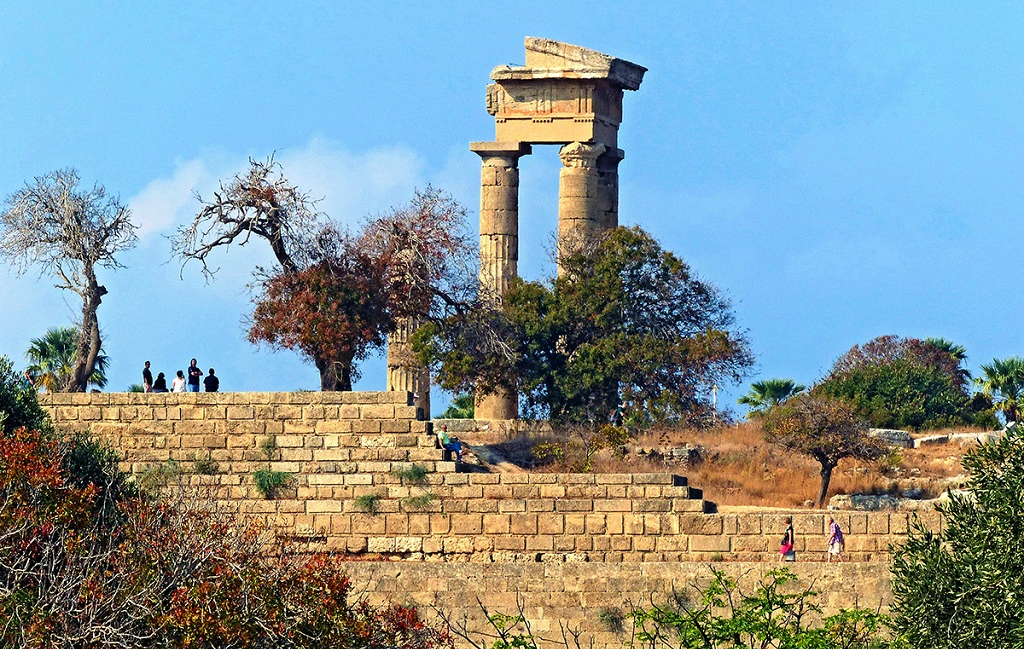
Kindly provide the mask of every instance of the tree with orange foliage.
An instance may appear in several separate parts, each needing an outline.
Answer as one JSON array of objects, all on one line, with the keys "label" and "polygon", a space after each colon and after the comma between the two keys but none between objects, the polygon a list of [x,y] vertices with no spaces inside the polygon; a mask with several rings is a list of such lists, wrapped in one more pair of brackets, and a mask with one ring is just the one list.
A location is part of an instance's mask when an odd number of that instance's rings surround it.
[{"label": "tree with orange foliage", "polygon": [[257,298],[248,335],[250,342],[298,351],[318,368],[322,391],[352,390],[352,382],[359,376],[356,364],[374,350],[381,349],[402,318],[439,318],[475,299],[477,280],[471,257],[473,250],[464,226],[465,210],[446,193],[429,188],[416,194],[410,204],[368,221],[355,236],[332,226],[323,227],[312,248],[310,265],[297,270],[281,270],[264,279]]}]

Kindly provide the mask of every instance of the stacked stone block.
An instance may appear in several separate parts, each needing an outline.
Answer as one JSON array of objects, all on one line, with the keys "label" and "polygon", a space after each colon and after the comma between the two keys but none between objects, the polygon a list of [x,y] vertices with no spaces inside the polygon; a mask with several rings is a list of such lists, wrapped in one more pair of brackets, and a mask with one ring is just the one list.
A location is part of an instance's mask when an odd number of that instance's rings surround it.
[{"label": "stacked stone block", "polygon": [[[373,554],[383,558],[419,561],[526,563],[592,562],[773,561],[785,525],[783,513],[715,514],[683,477],[664,474],[455,473],[455,465],[439,447],[430,422],[420,421],[408,393],[371,393],[87,394],[43,397],[58,426],[93,432],[124,454],[124,468],[139,477],[174,460],[185,482],[204,487],[222,509],[267,517],[286,535],[304,540],[311,549]],[[907,513],[836,513],[836,517],[847,534],[847,559],[857,561],[885,560],[891,543],[904,538],[909,522]],[[799,560],[824,558],[827,517],[820,512],[793,512]],[[287,473],[289,482],[269,500],[257,487],[253,474],[261,469]],[[427,470],[420,484],[401,474],[415,465]],[[202,462],[217,464],[214,475],[201,475],[195,471]],[[935,530],[941,525],[937,514],[925,514],[923,521]],[[365,511],[368,498],[376,511]]]}]

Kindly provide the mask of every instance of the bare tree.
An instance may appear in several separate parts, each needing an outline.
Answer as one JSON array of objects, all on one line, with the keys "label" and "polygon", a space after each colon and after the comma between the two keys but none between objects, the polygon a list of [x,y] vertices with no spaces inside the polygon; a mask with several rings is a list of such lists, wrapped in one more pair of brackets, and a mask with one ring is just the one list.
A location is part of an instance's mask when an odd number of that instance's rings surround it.
[{"label": "bare tree", "polygon": [[211,279],[217,269],[208,266],[208,255],[219,247],[236,243],[243,247],[254,236],[264,239],[269,243],[281,270],[288,273],[300,271],[310,265],[309,254],[314,246],[316,233],[320,230],[320,214],[316,209],[316,200],[289,183],[272,155],[265,161],[250,160],[249,170],[235,176],[214,193],[214,200],[208,201],[197,195],[203,206],[191,224],[180,227],[171,241],[173,254],[182,260],[183,265],[193,260],[199,262],[206,277]]},{"label": "bare tree", "polygon": [[97,184],[87,191],[78,189],[80,178],[76,169],[68,168],[37,177],[23,188],[7,197],[0,213],[0,255],[8,260],[21,276],[33,267],[40,267],[40,274],[51,274],[57,278],[56,287],[76,292],[84,300],[73,370],[57,389],[62,391],[83,392],[95,369],[101,346],[101,336],[96,312],[107,289],[98,282],[96,268],[115,268],[123,266],[114,258],[117,253],[131,248],[137,243],[136,226],[131,220],[130,210],[115,196],[110,196],[102,185]]}]

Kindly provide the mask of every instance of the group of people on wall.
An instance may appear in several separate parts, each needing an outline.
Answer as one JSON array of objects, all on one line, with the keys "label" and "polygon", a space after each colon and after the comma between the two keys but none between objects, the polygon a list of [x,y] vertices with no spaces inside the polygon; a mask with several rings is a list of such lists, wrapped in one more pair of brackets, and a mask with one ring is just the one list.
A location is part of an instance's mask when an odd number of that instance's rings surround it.
[{"label": "group of people on wall", "polygon": [[178,370],[168,389],[165,373],[159,372],[154,381],[150,361],[145,361],[143,372],[143,392],[163,393],[172,392],[180,393],[187,392],[200,392],[201,382],[205,392],[219,392],[219,379],[215,374],[214,368],[209,368],[208,374],[203,379],[204,373],[197,365],[197,359],[192,358],[186,371]]}]

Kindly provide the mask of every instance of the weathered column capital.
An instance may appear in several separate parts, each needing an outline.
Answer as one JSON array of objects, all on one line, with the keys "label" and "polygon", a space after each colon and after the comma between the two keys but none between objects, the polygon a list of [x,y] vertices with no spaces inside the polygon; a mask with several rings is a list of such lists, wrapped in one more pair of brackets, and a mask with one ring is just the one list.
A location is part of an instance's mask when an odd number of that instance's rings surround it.
[{"label": "weathered column capital", "polygon": [[532,153],[532,146],[526,143],[516,142],[495,142],[470,142],[470,149],[481,157],[483,166],[504,166],[517,167],[519,158]]},{"label": "weathered column capital", "polygon": [[559,154],[564,166],[568,168],[596,168],[597,164],[597,160],[608,148],[603,144],[589,144],[578,142],[574,142],[564,146],[560,149]]}]

